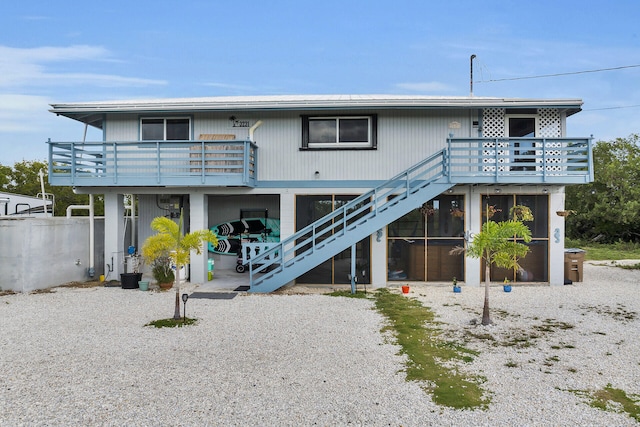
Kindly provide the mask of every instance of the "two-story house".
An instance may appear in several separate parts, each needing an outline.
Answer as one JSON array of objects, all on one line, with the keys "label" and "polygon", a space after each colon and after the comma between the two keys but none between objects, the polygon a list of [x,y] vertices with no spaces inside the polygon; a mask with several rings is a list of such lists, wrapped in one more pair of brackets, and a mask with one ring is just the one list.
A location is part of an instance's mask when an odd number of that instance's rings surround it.
[{"label": "two-story house", "polygon": [[[566,119],[581,110],[581,99],[524,99],[374,95],[287,95],[122,101],[52,104],[52,112],[102,130],[103,141],[49,142],[50,184],[75,186],[78,192],[105,195],[105,263],[113,275],[122,272],[126,253],[123,194],[132,194],[137,202],[137,242],[142,242],[151,232],[148,225],[155,216],[177,217],[182,209],[189,229],[213,228],[220,236],[222,244],[191,259],[190,274],[191,282],[207,282],[207,258],[214,257],[216,270],[236,268],[238,246],[268,235],[269,249],[251,258],[248,268],[252,292],[268,292],[294,281],[299,284],[349,284],[353,277],[377,287],[400,282],[449,282],[454,278],[469,285],[480,285],[484,270],[479,260],[449,253],[452,248],[466,245],[487,218],[504,220],[514,205],[527,205],[533,212],[531,249],[518,272],[494,270],[492,278],[561,285],[564,281],[564,217],[556,213],[564,210],[564,186],[593,181],[591,138],[566,136]],[[249,223],[261,220],[255,228]]]}]

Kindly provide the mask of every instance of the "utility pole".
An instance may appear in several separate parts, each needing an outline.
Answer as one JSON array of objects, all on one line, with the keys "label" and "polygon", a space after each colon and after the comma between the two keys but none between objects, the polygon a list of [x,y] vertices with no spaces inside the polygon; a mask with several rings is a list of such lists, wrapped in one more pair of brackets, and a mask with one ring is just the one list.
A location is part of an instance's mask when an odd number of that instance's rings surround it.
[{"label": "utility pole", "polygon": [[473,61],[476,57],[475,53],[474,55],[473,53],[470,58],[470,96],[473,97]]}]

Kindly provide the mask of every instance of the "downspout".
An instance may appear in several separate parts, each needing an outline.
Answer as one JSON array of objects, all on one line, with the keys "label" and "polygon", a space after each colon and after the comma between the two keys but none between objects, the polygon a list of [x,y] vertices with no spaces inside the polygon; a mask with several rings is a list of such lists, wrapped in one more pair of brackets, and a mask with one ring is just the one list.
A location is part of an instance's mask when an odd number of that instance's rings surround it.
[{"label": "downspout", "polygon": [[134,194],[130,194],[129,200],[130,205],[124,205],[125,213],[128,209],[130,218],[131,226],[131,233],[130,246],[133,246],[137,248],[136,241],[136,232],[135,217],[136,215]]},{"label": "downspout", "polygon": [[89,245],[89,267],[88,271],[89,277],[93,278],[95,274],[94,262],[95,260],[94,242],[95,238],[94,233],[95,228],[94,221],[94,199],[93,194],[89,194],[89,205],[68,205],[66,212],[66,217],[71,218],[72,210],[77,209],[88,209],[90,222],[89,223],[89,235],[90,240]]},{"label": "downspout", "polygon": [[254,141],[254,133],[257,128],[263,124],[263,120],[259,120],[251,126],[249,130],[249,137],[250,141]]},{"label": "downspout", "polygon": [[47,204],[45,191],[44,182],[44,173],[42,169],[40,169],[38,173],[40,179],[42,196],[43,202],[44,216],[46,217],[48,213],[47,210]]}]

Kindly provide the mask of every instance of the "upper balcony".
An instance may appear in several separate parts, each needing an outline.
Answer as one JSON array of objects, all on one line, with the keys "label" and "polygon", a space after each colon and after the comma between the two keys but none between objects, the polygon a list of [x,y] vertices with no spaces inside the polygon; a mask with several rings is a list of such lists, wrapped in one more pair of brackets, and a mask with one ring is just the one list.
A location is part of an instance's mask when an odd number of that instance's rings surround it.
[{"label": "upper balcony", "polygon": [[594,180],[592,146],[592,138],[523,138],[449,138],[445,158],[445,172],[451,183],[460,184],[573,184],[588,183]]},{"label": "upper balcony", "polygon": [[[258,180],[258,148],[252,141],[235,140],[207,141],[147,141],[125,142],[49,142],[49,182],[54,185],[101,187],[116,186],[165,186],[233,186],[256,187]],[[588,138],[452,138],[447,140],[443,152],[441,168],[445,180],[453,184],[576,184],[593,182],[592,140]]]},{"label": "upper balcony", "polygon": [[255,187],[257,177],[257,146],[250,140],[233,140],[215,141],[200,141],[71,142],[49,142],[49,181],[52,185],[95,186],[236,186]]}]

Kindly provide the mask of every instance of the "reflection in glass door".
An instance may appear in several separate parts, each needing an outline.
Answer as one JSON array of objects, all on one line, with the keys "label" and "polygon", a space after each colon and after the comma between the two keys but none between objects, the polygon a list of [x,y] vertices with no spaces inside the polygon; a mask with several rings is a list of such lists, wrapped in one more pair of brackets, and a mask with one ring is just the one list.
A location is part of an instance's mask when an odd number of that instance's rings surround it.
[{"label": "reflection in glass door", "polygon": [[457,195],[441,195],[425,203],[420,209],[416,209],[390,224],[387,229],[388,241],[388,281],[451,281],[455,276],[457,280],[464,281],[464,254],[450,255],[451,249],[458,246],[464,247],[465,214],[464,197]]}]

